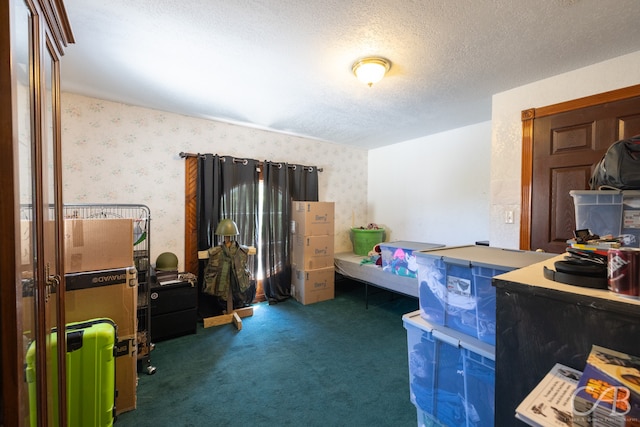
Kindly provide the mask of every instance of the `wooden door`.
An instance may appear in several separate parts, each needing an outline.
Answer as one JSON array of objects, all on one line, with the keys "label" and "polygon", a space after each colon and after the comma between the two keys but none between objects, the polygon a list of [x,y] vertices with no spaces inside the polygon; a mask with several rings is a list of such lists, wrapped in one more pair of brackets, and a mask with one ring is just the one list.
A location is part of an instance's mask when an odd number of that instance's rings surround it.
[{"label": "wooden door", "polygon": [[65,44],[73,41],[62,3],[56,0],[12,0],[0,4],[0,47],[3,96],[0,100],[0,144],[2,151],[0,158],[1,198],[0,219],[0,255],[2,266],[0,281],[0,340],[2,352],[1,372],[0,425],[31,426],[66,425],[64,299],[62,233],[62,214],[59,88],[59,59]]},{"label": "wooden door", "polygon": [[563,253],[566,249],[566,240],[572,237],[575,229],[575,216],[573,200],[568,191],[587,189],[594,164],[598,162],[608,147],[614,142],[640,133],[640,85],[629,88],[552,106],[523,111],[523,172],[521,232],[520,247],[524,249],[542,249],[548,252]]}]

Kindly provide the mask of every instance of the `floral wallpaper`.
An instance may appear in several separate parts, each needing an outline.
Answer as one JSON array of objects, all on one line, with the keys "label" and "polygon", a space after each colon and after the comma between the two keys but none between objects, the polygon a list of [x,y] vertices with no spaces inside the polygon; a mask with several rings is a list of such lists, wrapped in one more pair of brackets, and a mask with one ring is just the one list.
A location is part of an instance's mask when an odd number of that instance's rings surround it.
[{"label": "floral wallpaper", "polygon": [[179,152],[208,153],[317,166],[324,169],[319,176],[319,200],[335,202],[335,252],[352,251],[349,235],[350,226],[365,224],[367,220],[367,150],[216,121],[191,117],[92,98],[63,91],[61,98],[62,122],[63,203],[121,203],[142,204],[149,207],[151,214],[151,261],[167,250],[179,256],[181,269],[184,261],[184,159],[179,157]]}]

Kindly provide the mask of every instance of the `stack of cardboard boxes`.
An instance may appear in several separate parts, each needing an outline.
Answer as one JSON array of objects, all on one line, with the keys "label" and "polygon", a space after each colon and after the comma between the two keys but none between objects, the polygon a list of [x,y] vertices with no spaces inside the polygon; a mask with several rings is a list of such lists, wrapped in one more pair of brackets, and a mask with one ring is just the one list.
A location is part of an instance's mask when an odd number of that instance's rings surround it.
[{"label": "stack of cardboard boxes", "polygon": [[137,271],[134,265],[133,254],[133,221],[129,219],[67,219],[64,224],[65,264],[65,281],[66,285],[65,304],[66,308],[65,315],[67,323],[86,321],[95,318],[109,318],[115,322],[117,335],[115,369],[116,405],[116,414],[136,409],[137,363]]},{"label": "stack of cardboard boxes", "polygon": [[292,295],[296,300],[305,305],[327,300],[333,299],[335,294],[334,249],[334,202],[323,202],[293,201],[292,206]]}]

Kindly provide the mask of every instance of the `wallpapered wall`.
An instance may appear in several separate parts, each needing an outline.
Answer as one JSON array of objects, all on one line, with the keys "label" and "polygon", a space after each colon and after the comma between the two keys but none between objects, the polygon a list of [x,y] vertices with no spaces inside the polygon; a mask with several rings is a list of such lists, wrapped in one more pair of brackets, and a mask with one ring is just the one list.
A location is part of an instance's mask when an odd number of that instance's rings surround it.
[{"label": "wallpapered wall", "polygon": [[151,256],[152,262],[161,252],[170,251],[178,254],[181,269],[184,261],[184,160],[179,157],[179,152],[208,153],[317,166],[325,170],[319,174],[319,200],[335,202],[335,251],[352,251],[348,228],[367,223],[367,150],[240,126],[127,105],[63,92],[61,98],[62,121],[63,203],[130,203],[147,205],[151,213]]}]

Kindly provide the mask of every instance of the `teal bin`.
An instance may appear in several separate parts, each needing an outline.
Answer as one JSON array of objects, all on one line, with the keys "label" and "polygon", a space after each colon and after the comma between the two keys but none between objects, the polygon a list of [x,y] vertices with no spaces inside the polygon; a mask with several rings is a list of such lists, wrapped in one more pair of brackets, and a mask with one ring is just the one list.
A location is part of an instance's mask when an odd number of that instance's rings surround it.
[{"label": "teal bin", "polygon": [[376,245],[384,241],[384,229],[370,229],[352,228],[351,238],[353,245],[353,252],[357,255],[366,256],[374,247]]}]

